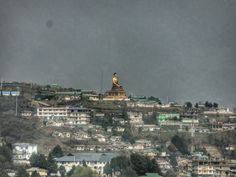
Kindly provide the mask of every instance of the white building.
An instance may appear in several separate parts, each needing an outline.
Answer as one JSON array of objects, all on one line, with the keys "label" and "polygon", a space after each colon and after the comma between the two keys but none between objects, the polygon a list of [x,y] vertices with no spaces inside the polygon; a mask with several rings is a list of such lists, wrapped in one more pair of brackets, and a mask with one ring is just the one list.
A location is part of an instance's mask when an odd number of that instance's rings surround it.
[{"label": "white building", "polygon": [[127,102],[127,107],[131,107],[132,108],[136,107],[145,108],[158,108],[162,106],[157,102],[153,101],[130,101],[132,102]]},{"label": "white building", "polygon": [[86,125],[90,123],[91,113],[90,115],[90,110],[86,108],[80,107],[78,108],[71,108],[68,110],[68,114],[69,122],[73,124],[74,125]]},{"label": "white building", "polygon": [[212,164],[206,160],[207,161],[199,161],[193,162],[193,170],[195,174],[200,175],[212,175],[213,177],[214,173],[214,169],[213,164]]},{"label": "white building", "polygon": [[27,163],[28,165],[30,157],[33,153],[37,154],[37,146],[36,144],[24,143],[16,143],[12,145],[13,147],[13,162],[16,163]]},{"label": "white building", "polygon": [[42,118],[52,119],[56,118],[54,119],[59,118],[64,118],[68,117],[68,115],[69,107],[40,107],[42,108],[37,108],[37,117]]},{"label": "white building", "polygon": [[222,115],[227,116],[235,116],[236,114],[236,113],[235,113],[229,110],[231,109],[228,108],[218,108],[218,109],[206,111],[203,112],[204,115],[210,115],[208,116],[213,115],[219,115],[224,116]]},{"label": "white building", "polygon": [[158,159],[156,160],[162,172],[165,173],[172,168],[171,164],[169,163],[170,162],[164,159]]},{"label": "white building", "polygon": [[103,174],[105,165],[110,162],[112,158],[118,156],[118,154],[112,153],[76,153],[69,156],[64,156],[60,158],[56,158],[56,161],[58,165],[58,167],[63,166],[64,166],[67,172],[71,170],[73,166],[83,166],[83,163],[86,163],[86,165],[96,172],[101,175]]},{"label": "white building", "polygon": [[21,114],[22,117],[28,117],[32,116],[33,112],[32,114],[32,111],[22,111]]},{"label": "white building", "polygon": [[43,107],[37,109],[37,115],[39,118],[50,119],[63,119],[65,120],[65,124],[72,125],[85,125],[89,124],[91,116],[90,111],[89,109],[82,107]]},{"label": "white building", "polygon": [[143,116],[141,112],[127,112],[129,120],[130,120],[130,124],[134,126],[142,126],[144,123],[142,117],[143,119]]}]

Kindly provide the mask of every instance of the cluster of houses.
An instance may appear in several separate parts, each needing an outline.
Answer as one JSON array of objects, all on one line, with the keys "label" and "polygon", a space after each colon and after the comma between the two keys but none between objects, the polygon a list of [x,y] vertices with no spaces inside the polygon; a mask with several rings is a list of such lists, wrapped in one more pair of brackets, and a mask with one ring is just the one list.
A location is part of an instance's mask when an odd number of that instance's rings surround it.
[{"label": "cluster of houses", "polygon": [[[178,176],[190,176],[193,174],[200,176],[218,176],[225,177],[232,176],[236,175],[236,160],[231,160],[222,158],[221,154],[215,146],[209,145],[203,145],[207,153],[201,152],[195,152],[190,155],[192,156],[184,156],[180,154],[176,157],[176,161],[178,168]],[[106,176],[104,173],[104,168],[111,160],[113,158],[120,155],[119,151],[115,151],[115,146],[95,146],[78,145],[77,148],[78,152],[63,156],[55,159],[58,167],[63,166],[67,172],[71,170],[73,166],[82,166],[85,164],[93,170],[102,176]],[[29,160],[32,154],[37,154],[38,152],[37,145],[28,143],[16,143],[12,145],[13,151],[13,162],[17,164],[29,164]],[[171,164],[171,155],[165,152],[154,152],[146,154],[155,159],[161,170],[163,174],[174,168]],[[146,148],[150,148],[152,146],[151,142],[143,139],[139,139],[133,147],[141,151],[136,151],[142,153],[143,153]],[[47,170],[34,167],[26,169],[29,174],[36,171],[43,177],[47,175]],[[120,137],[113,136],[115,137],[111,137],[112,141],[115,142],[120,141]],[[9,172],[9,176],[11,173],[13,177],[15,173]],[[235,144],[233,147],[232,145],[228,148],[235,148]]]},{"label": "cluster of houses", "polygon": [[[66,106],[67,104],[63,106],[49,106],[43,103],[44,106],[38,106],[36,112],[30,111],[21,111],[21,117],[37,117],[43,122],[45,126],[58,128],[50,135],[64,140],[69,139],[76,140],[81,143],[74,144],[73,149],[74,153],[55,159],[58,166],[64,166],[67,172],[75,165],[83,165],[85,162],[87,166],[96,171],[102,176],[104,175],[104,166],[108,163],[122,151],[136,152],[144,154],[155,159],[163,173],[173,169],[171,158],[172,155],[165,152],[159,152],[157,149],[158,145],[152,139],[140,137],[135,139],[133,143],[124,140],[123,135],[126,131],[127,127],[141,134],[149,135],[150,134],[154,135],[165,131],[169,131],[177,130],[182,132],[197,133],[211,133],[216,131],[229,130],[235,130],[236,124],[220,121],[217,118],[215,122],[211,117],[227,116],[229,118],[234,119],[235,114],[227,109],[218,109],[206,110],[200,113],[192,111],[188,112],[169,111],[171,107],[178,108],[183,106],[174,103],[166,104],[161,104],[154,101],[141,100],[133,101],[125,101],[126,107],[127,119],[112,112],[112,124],[102,128],[102,124],[106,119],[106,113],[99,109],[95,110],[89,107]],[[208,155],[202,152],[194,152],[188,156],[183,156],[180,154],[176,156],[176,161],[178,168],[179,176],[187,176],[192,173],[201,176],[207,175],[224,176],[231,174],[236,175],[236,171],[233,170],[236,166],[236,162],[232,160],[227,160],[223,159],[220,152],[213,146],[205,145],[204,148]],[[13,146],[13,159],[14,163],[20,164],[24,163],[29,165],[29,158],[34,153],[38,154],[38,148],[36,144],[22,143],[15,143]],[[58,91],[52,95],[58,97],[60,101],[68,102],[73,101],[77,101],[85,98],[90,101],[99,102],[99,95],[91,91],[72,91],[68,92]],[[39,171],[42,177],[46,173],[44,169],[29,168],[27,172],[32,174],[33,170]],[[206,119],[210,119],[211,126],[206,126],[199,117]],[[40,100],[51,95],[40,95],[35,95],[35,100]],[[236,149],[236,145],[230,144],[226,150],[231,151]],[[153,112],[158,108],[163,110],[154,117]],[[152,123],[146,123],[145,120],[148,117],[153,119]],[[140,111],[145,108],[149,111]],[[89,132],[90,128],[94,131]],[[86,141],[91,143],[84,143]]]}]

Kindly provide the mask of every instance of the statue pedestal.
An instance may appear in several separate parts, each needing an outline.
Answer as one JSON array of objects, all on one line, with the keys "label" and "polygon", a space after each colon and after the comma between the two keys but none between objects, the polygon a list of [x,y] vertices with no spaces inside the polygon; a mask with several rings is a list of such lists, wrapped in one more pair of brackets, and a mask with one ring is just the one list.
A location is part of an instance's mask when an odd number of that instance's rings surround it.
[{"label": "statue pedestal", "polygon": [[111,90],[106,92],[106,94],[105,98],[102,99],[104,100],[129,100],[123,88],[119,83],[119,80],[116,73],[114,73],[112,77],[112,86]]},{"label": "statue pedestal", "polygon": [[127,97],[125,92],[123,88],[121,87],[112,87],[112,88],[111,90],[106,92],[106,96],[107,95],[104,99],[105,100],[128,100],[128,97]]}]

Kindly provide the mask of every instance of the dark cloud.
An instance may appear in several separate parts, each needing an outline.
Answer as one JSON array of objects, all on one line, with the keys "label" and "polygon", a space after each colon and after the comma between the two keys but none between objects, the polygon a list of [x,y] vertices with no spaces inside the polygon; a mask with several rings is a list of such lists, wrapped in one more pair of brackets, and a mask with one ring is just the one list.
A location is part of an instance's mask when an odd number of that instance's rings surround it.
[{"label": "dark cloud", "polygon": [[100,77],[102,70],[104,74],[104,90],[111,87],[111,76],[114,71],[118,73],[122,83],[129,93],[134,93],[138,95],[154,95],[166,100],[166,96],[173,100],[181,101],[188,100],[210,100],[231,105],[236,104],[235,82],[236,68],[236,0],[226,0],[219,1],[211,0],[181,0],[177,1],[171,0],[152,0],[148,1],[138,0],[101,0],[97,1],[87,0],[73,0],[69,1],[59,0],[6,0],[0,0],[0,75],[6,79],[13,80],[30,81],[42,83],[57,83],[67,86],[100,90]]}]

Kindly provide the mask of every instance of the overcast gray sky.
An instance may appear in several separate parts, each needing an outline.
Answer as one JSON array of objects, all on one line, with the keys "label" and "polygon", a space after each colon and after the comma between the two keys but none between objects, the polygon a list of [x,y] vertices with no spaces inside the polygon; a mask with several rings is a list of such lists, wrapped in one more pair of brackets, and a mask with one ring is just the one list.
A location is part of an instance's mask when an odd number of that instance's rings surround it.
[{"label": "overcast gray sky", "polygon": [[171,101],[197,101],[206,100],[215,101],[229,105],[236,105],[236,86],[235,82],[236,68],[236,1],[230,0],[96,0],[0,0],[0,76],[6,80],[32,81],[39,83],[57,83],[64,86],[100,90],[101,71],[103,71],[104,78],[103,91],[111,89],[111,76],[113,72],[117,72],[124,87],[128,93],[133,93],[137,95],[153,95],[165,100],[168,96]]}]

